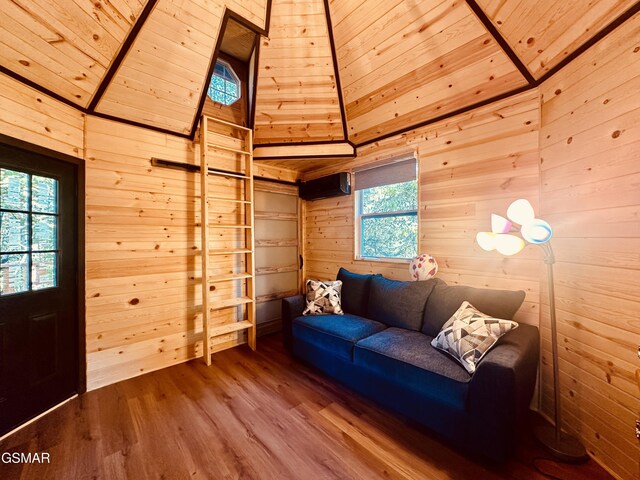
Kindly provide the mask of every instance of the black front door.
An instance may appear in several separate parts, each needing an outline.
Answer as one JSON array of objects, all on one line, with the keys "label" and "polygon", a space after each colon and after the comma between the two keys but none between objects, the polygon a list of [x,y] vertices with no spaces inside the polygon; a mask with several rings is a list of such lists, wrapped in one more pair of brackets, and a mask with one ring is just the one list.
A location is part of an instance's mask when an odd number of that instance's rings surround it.
[{"label": "black front door", "polygon": [[78,366],[77,257],[77,206],[76,193],[77,171],[75,165],[6,146],[0,144],[0,436],[77,392]]}]

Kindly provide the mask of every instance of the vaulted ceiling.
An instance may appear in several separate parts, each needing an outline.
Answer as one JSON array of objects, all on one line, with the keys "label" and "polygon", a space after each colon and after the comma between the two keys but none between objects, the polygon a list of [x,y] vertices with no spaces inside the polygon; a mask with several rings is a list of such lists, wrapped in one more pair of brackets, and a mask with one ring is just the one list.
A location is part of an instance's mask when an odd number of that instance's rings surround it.
[{"label": "vaulted ceiling", "polygon": [[83,111],[186,136],[193,135],[225,13],[234,12],[243,22],[263,34],[259,47],[254,124],[256,145],[345,141],[360,145],[536,85],[605,33],[640,10],[640,2],[623,0],[310,0],[13,0],[2,2],[0,33],[0,70]]}]

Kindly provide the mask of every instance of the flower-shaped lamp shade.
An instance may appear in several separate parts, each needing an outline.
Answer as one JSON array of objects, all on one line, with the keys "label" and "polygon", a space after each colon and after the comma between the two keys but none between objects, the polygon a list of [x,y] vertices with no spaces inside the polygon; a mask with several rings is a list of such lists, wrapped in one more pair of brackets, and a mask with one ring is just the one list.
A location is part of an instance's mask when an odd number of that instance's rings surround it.
[{"label": "flower-shaped lamp shade", "polygon": [[551,238],[553,233],[550,225],[546,221],[539,219],[535,219],[521,226],[521,234],[527,242],[535,244],[542,244],[548,242]]},{"label": "flower-shaped lamp shade", "polygon": [[476,241],[481,248],[486,251],[492,251],[496,249],[496,240],[497,234],[492,232],[478,232],[476,236]]},{"label": "flower-shaped lamp shade", "polygon": [[411,280],[418,281],[427,280],[434,277],[438,271],[438,264],[434,257],[428,254],[420,254],[412,260],[409,266],[409,271]]},{"label": "flower-shaped lamp shade", "polygon": [[[487,251],[497,250],[501,254],[510,256],[520,252],[525,246],[525,241],[535,244],[543,244],[549,241],[552,236],[552,228],[546,221],[535,218],[535,213],[531,204],[525,199],[518,199],[511,204],[507,211],[508,219],[496,214],[491,214],[491,222],[492,232],[479,232],[476,236],[476,241],[481,248]],[[519,231],[522,237],[509,234],[513,230],[515,234]],[[513,228],[513,223],[521,226]]]},{"label": "flower-shaped lamp shade", "polygon": [[495,240],[496,246],[496,250],[500,253],[507,256],[513,255],[521,251],[525,246],[524,241],[519,237],[513,235],[503,234],[497,235]]},{"label": "flower-shaped lamp shade", "polygon": [[503,233],[507,233],[511,230],[512,224],[509,220],[499,215],[491,213],[491,218],[492,232],[498,234]]},{"label": "flower-shaped lamp shade", "polygon": [[507,217],[512,221],[520,225],[524,225],[529,222],[535,219],[535,214],[532,206],[528,200],[524,199],[518,199],[511,204],[508,208],[507,213]]},{"label": "flower-shaped lamp shade", "polygon": [[513,255],[519,252],[524,248],[525,244],[521,238],[514,235],[506,234],[498,234],[491,232],[479,232],[476,236],[476,240],[478,244],[483,250],[488,251],[496,250],[503,255]]}]

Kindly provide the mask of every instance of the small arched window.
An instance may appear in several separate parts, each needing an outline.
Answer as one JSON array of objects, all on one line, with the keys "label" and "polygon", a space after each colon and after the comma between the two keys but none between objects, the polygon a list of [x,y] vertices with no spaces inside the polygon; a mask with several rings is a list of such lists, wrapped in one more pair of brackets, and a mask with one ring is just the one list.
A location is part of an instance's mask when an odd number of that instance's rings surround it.
[{"label": "small arched window", "polygon": [[229,64],[222,60],[217,60],[214,69],[208,89],[207,94],[214,101],[226,105],[230,105],[237,101],[240,97],[240,80]]}]

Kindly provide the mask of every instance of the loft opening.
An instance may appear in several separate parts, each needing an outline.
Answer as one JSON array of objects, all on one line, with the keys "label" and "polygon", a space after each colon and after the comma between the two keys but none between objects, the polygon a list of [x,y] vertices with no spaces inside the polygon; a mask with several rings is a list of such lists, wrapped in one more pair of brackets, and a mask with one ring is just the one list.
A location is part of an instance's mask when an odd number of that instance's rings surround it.
[{"label": "loft opening", "polygon": [[210,77],[205,85],[206,92],[203,113],[233,123],[244,126],[248,126],[252,108],[256,69],[255,67],[259,37],[255,31],[242,24],[231,15],[225,19],[223,24],[215,61],[212,67]]}]

